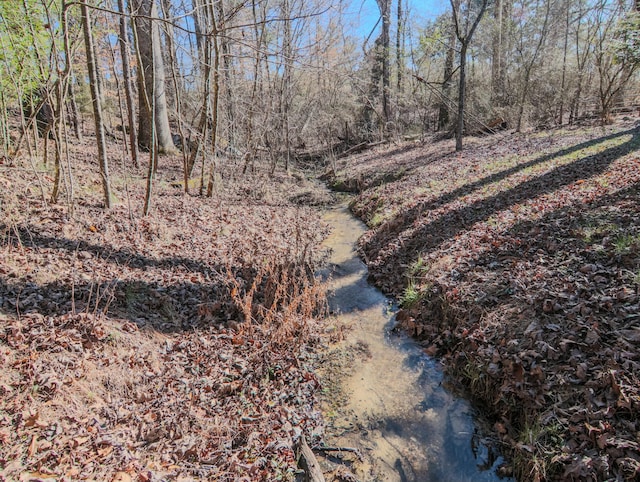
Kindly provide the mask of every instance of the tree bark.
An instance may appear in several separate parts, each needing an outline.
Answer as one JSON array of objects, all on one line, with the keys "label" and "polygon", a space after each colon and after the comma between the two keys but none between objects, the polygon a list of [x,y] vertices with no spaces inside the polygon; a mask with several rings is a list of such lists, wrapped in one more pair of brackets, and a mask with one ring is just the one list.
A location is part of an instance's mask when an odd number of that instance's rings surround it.
[{"label": "tree bark", "polygon": [[402,6],[403,4],[403,0],[397,0],[397,21],[396,44],[396,58],[397,80],[397,89],[398,93],[402,93],[403,89],[403,75],[404,71],[403,58],[404,43],[403,39],[404,31],[404,15]]},{"label": "tree bark", "polygon": [[296,455],[298,459],[298,465],[305,471],[306,479],[310,482],[325,482],[325,480],[321,467],[311,449],[306,442],[304,435],[301,435],[296,444]]},{"label": "tree bark", "polygon": [[210,13],[212,28],[212,38],[214,62],[213,70],[212,115],[212,128],[211,138],[213,155],[210,164],[210,170],[207,188],[207,197],[212,197],[214,188],[216,164],[216,154],[218,123],[218,110],[219,92],[220,88],[219,83],[219,76],[220,54],[218,40],[218,32],[214,9],[212,7]]},{"label": "tree bark", "polygon": [[[212,37],[208,35],[202,37],[202,46],[203,50],[201,62],[204,67],[202,82],[203,93],[200,116],[194,148],[192,150],[188,165],[188,177],[192,172],[199,154],[201,153],[204,148],[208,127],[209,111],[211,88],[212,58]],[[210,10],[206,4],[197,6],[202,10],[198,15],[202,22],[201,27],[205,27],[208,31],[213,28],[212,25],[213,20],[210,16]],[[200,195],[204,194],[204,171],[201,176]]]},{"label": "tree bark", "polygon": [[256,103],[263,91],[263,86],[261,68],[263,60],[263,55],[266,32],[265,24],[263,20],[265,17],[264,13],[259,18],[256,2],[252,2],[252,16],[255,41],[255,49],[256,55],[253,63],[254,69],[250,100],[248,110],[246,125],[246,143],[247,147],[244,157],[244,162],[242,174],[246,174],[248,170],[254,171],[254,162],[257,152],[257,136],[255,134],[255,116],[257,109]]},{"label": "tree bark", "polygon": [[464,123],[465,100],[466,92],[466,59],[468,43],[462,41],[460,51],[459,87],[458,98],[458,112],[456,136],[456,151],[461,151],[463,147]]},{"label": "tree bark", "polygon": [[98,154],[103,188],[105,208],[111,208],[111,196],[108,163],[106,153],[105,134],[102,113],[101,97],[98,88],[98,73],[96,60],[94,56],[94,46],[88,7],[87,0],[83,0],[81,6],[81,13],[84,36],[85,48],[90,82],[92,102],[96,135],[98,148]]},{"label": "tree bark", "polygon": [[[582,32],[583,19],[586,14],[586,10],[580,10],[576,19],[577,25],[574,33],[575,37],[575,47],[577,74],[576,87],[570,103],[569,123],[572,124],[580,117],[580,107],[586,70],[587,62],[592,53],[591,45],[595,42],[595,36],[598,28],[591,28],[587,22],[587,32]],[[586,47],[581,50],[580,46],[583,41]]]},{"label": "tree bark", "polygon": [[[285,171],[289,172],[289,166],[291,154],[290,125],[290,114],[292,90],[292,58],[293,54],[291,24],[291,10],[289,0],[283,0],[282,7],[282,12],[284,20],[283,45],[284,68],[283,71],[283,83],[281,93],[281,112],[283,124],[285,151]],[[272,166],[272,176],[276,166],[275,161]]]},{"label": "tree bark", "polygon": [[[442,85],[442,100],[439,107],[438,126],[439,130],[443,129],[450,123],[450,114],[449,107],[447,103],[451,97],[453,69],[455,54],[455,47],[457,39],[455,27],[453,24],[453,17],[450,29],[449,44],[446,54],[444,66],[444,77]],[[457,9],[459,5],[459,0],[455,0],[454,8]]]},{"label": "tree bark", "polygon": [[77,139],[81,141],[83,137],[82,132],[82,121],[80,113],[77,104],[75,89],[73,83],[69,81],[68,86],[69,101],[71,110],[71,122],[73,126],[74,130],[74,134]]},{"label": "tree bark", "polygon": [[118,8],[120,13],[119,26],[119,39],[123,73],[123,77],[129,129],[129,141],[132,159],[135,167],[139,169],[138,144],[135,123],[135,108],[132,89],[130,65],[131,61],[130,56],[130,48],[127,33],[125,11],[124,0],[118,0]]},{"label": "tree bark", "polygon": [[570,21],[570,5],[567,0],[565,3],[565,29],[563,45],[563,58],[562,71],[561,84],[560,99],[559,114],[558,125],[562,126],[564,119],[564,115],[566,96],[566,81],[567,63],[568,45]]},{"label": "tree bark", "polygon": [[[136,26],[138,47],[142,64],[138,68],[139,106],[147,105],[144,99],[144,94],[155,103],[155,130],[159,153],[167,153],[175,151],[169,123],[166,94],[165,71],[158,26],[154,21],[157,16],[157,7],[154,0],[132,0],[135,7],[134,15]],[[151,150],[152,134],[152,114],[149,109],[140,108],[139,114],[138,145],[145,150]],[[141,91],[146,90],[146,95]]]},{"label": "tree bark", "polygon": [[385,137],[388,133],[389,123],[391,119],[390,90],[390,20],[391,0],[377,0],[382,20],[381,44],[382,50],[381,60],[382,74],[382,109],[384,125],[383,130]]},{"label": "tree bark", "polygon": [[228,145],[234,149],[236,146],[236,120],[235,105],[233,96],[232,65],[232,58],[230,42],[226,34],[226,18],[225,14],[224,1],[216,2],[216,7],[218,18],[220,38],[220,46],[222,66],[222,70],[224,77],[224,93],[226,114]]}]

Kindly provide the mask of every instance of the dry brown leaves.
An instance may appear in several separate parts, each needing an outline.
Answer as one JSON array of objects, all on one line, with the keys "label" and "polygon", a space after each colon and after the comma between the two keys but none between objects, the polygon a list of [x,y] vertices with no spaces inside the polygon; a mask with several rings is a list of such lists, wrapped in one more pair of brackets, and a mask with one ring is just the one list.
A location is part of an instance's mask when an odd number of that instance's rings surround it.
[{"label": "dry brown leaves", "polygon": [[[354,203],[354,210],[375,227],[360,242],[374,282],[404,300],[409,280],[414,302],[399,314],[398,322],[413,334],[423,339],[428,353],[443,356],[451,374],[467,388],[487,415],[494,417],[496,431],[509,446],[516,469],[523,480],[634,480],[640,476],[640,295],[640,162],[637,156],[640,134],[636,128],[623,127],[548,133],[525,136],[505,135],[474,140],[462,154],[455,154],[448,141],[410,149],[363,154],[352,160],[342,175],[372,180]],[[388,181],[379,185],[367,172]]]},{"label": "dry brown leaves", "polygon": [[278,473],[291,476],[294,469],[293,438],[319,424],[318,414],[308,405],[318,384],[303,353],[276,349],[262,337],[209,329],[169,336],[151,332],[139,332],[136,324],[122,324],[82,314],[51,317],[27,315],[18,322],[6,322],[3,336],[3,365],[9,369],[2,377],[3,415],[0,419],[2,474],[10,480],[36,473],[52,475],[59,480],[97,479],[109,480],[122,471],[135,480],[173,479],[179,476],[232,480],[244,476],[252,480],[270,480]]},{"label": "dry brown leaves", "polygon": [[[151,216],[140,218],[144,190],[143,171],[125,173],[118,166],[112,174],[120,202],[108,213],[99,208],[100,191],[91,145],[73,146],[77,201],[72,214],[66,206],[44,205],[28,160],[21,157],[1,172],[13,188],[1,192],[0,251],[0,476],[0,480],[252,480],[293,480],[296,469],[292,440],[305,431],[308,437],[320,435],[321,423],[312,403],[318,384],[312,369],[315,357],[309,347],[317,337],[314,316],[323,310],[323,294],[311,275],[319,259],[318,244],[325,234],[316,212],[297,204],[300,199],[323,203],[327,195],[302,178],[278,174],[272,180],[260,173],[242,178],[238,165],[223,165],[216,195],[211,199],[182,195],[174,180],[179,179],[180,159],[162,158]],[[112,146],[112,158],[119,158],[119,147]],[[43,186],[48,186],[47,174],[39,173]]]}]

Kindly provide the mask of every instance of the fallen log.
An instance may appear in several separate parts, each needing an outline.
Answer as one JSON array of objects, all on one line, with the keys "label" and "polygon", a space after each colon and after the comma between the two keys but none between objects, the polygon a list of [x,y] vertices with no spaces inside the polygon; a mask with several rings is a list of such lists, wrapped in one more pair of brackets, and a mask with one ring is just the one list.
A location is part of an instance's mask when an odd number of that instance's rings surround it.
[{"label": "fallen log", "polygon": [[370,149],[376,146],[388,143],[390,141],[384,140],[380,141],[374,142],[362,142],[354,146],[339,154],[336,158],[343,158],[353,154],[361,152],[365,150]]},{"label": "fallen log", "polygon": [[325,479],[319,464],[315,456],[306,441],[304,435],[301,435],[296,444],[296,453],[299,467],[304,470],[307,482],[325,482]]}]

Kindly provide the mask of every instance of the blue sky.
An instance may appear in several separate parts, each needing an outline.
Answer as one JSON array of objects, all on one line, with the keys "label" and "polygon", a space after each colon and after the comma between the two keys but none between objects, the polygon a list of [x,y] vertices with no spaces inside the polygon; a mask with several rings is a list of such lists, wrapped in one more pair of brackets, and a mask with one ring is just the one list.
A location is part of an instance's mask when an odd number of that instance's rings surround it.
[{"label": "blue sky", "polygon": [[[351,10],[353,13],[353,19],[355,27],[359,35],[364,37],[368,36],[378,20],[379,16],[379,11],[376,0],[352,0]],[[424,23],[435,18],[450,8],[450,2],[447,0],[405,0],[405,5],[408,5],[410,13],[410,20],[420,23]],[[392,23],[395,23],[395,17],[397,6],[397,0],[392,0]]]}]

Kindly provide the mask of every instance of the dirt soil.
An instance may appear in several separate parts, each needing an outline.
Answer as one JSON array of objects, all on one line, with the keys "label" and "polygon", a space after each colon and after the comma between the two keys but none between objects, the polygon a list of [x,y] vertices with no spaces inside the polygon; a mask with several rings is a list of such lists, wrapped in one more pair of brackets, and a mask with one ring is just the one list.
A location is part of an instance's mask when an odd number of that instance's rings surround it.
[{"label": "dirt soil", "polygon": [[324,253],[317,248],[327,232],[312,204],[319,205],[332,201],[325,191],[300,175],[255,173],[241,176],[242,165],[221,160],[213,198],[181,194],[181,157],[162,157],[155,181],[152,214],[142,217],[146,168],[132,169],[117,144],[109,145],[115,207],[105,212],[93,138],[71,143],[63,195],[57,206],[49,203],[53,167],[25,154],[0,160],[0,452],[0,480],[88,480],[111,481],[208,480],[294,480],[298,472],[293,441],[304,433],[310,442],[322,436],[321,416],[314,406],[318,381],[313,371],[321,328],[318,322],[326,308],[323,289],[312,276]]},{"label": "dirt soil", "polygon": [[341,161],[331,178],[336,188],[359,192],[351,207],[371,228],[361,239],[360,250],[370,269],[370,279],[386,293],[396,296],[403,308],[397,315],[398,324],[422,341],[427,353],[441,358],[451,379],[470,395],[485,416],[491,419],[518,480],[638,480],[640,469],[640,130],[632,118],[613,126],[566,129],[527,134],[505,133],[467,140],[463,153],[455,153],[453,140],[401,144],[362,153]]}]

